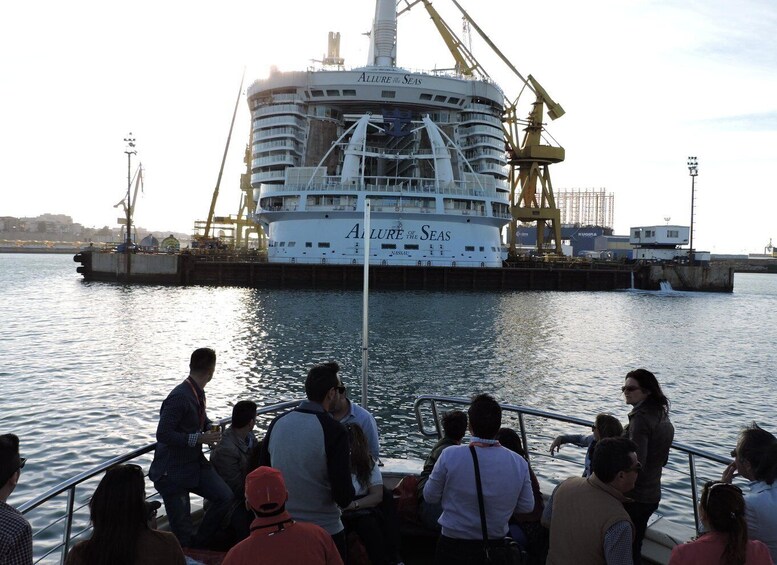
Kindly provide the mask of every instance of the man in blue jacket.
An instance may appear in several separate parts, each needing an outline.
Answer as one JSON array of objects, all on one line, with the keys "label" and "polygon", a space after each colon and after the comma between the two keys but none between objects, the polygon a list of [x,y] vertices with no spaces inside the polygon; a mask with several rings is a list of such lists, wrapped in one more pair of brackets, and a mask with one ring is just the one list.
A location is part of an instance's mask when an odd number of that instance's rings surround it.
[{"label": "man in blue jacket", "polygon": [[[206,547],[210,539],[218,529],[233,500],[232,491],[212,467],[202,452],[202,443],[214,445],[222,438],[220,430],[210,431],[211,422],[206,415],[206,400],[204,388],[212,378],[215,370],[216,354],[211,348],[199,348],[192,353],[190,361],[190,373],[186,380],[174,388],[162,404],[156,436],[157,442],[154,458],[149,471],[149,476],[163,499],[170,527],[183,547]],[[208,500],[210,504],[195,538],[191,515],[189,495],[192,491]]]},{"label": "man in blue jacket", "polygon": [[274,467],[283,473],[288,491],[287,509],[294,519],[317,524],[331,535],[344,561],[346,557],[346,544],[344,528],[340,518],[341,509],[349,505],[354,497],[354,489],[351,478],[348,434],[344,425],[336,421],[331,414],[344,394],[345,389],[337,374],[339,367],[336,363],[325,363],[311,368],[305,382],[306,399],[294,410],[281,415],[273,420],[262,443],[260,454],[260,465]]}]

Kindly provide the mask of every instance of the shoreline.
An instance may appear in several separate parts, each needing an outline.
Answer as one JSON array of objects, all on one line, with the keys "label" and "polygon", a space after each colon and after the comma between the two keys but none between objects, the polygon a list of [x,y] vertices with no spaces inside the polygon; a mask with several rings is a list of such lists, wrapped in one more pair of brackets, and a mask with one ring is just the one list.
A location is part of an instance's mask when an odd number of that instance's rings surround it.
[{"label": "shoreline", "polygon": [[0,247],[0,253],[13,254],[71,254],[81,252],[81,247],[65,248],[33,248],[11,247]]}]

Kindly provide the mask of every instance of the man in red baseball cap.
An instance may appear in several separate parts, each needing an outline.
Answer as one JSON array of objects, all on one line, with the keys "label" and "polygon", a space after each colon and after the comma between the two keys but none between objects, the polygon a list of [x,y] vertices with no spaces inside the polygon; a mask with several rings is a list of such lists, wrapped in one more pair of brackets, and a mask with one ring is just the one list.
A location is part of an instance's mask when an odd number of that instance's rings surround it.
[{"label": "man in red baseball cap", "polygon": [[259,467],[246,476],[245,487],[246,506],[255,517],[251,525],[249,537],[231,549],[224,560],[222,565],[250,565],[254,564],[283,565],[343,565],[342,559],[330,535],[323,529],[315,524],[293,521],[285,506],[288,495],[281,471],[270,467]]}]

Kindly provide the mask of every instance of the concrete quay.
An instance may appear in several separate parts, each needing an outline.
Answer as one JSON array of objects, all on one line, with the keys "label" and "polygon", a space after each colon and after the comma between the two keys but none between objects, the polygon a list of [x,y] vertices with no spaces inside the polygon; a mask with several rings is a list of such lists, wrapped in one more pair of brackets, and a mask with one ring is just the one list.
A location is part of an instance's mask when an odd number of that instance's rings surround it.
[{"label": "concrete quay", "polygon": [[[686,265],[630,264],[618,262],[544,261],[532,259],[501,268],[439,267],[415,266],[370,266],[370,288],[377,290],[487,291],[603,291],[634,288],[645,290],[659,290],[662,281],[669,281],[675,290],[729,292],[733,290],[733,269],[727,266],[707,265]],[[73,258],[82,265],[77,270],[86,280],[136,284],[239,286],[262,288],[361,289],[363,284],[363,270],[361,265],[268,263],[250,255],[137,254],[96,253],[83,252]]]}]

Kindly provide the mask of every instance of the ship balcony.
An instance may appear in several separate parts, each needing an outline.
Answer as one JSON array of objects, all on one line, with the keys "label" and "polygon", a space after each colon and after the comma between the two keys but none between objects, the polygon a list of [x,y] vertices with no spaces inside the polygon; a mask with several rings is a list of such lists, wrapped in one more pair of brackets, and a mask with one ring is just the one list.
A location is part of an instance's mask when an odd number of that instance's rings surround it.
[{"label": "ship balcony", "polygon": [[299,166],[298,158],[290,154],[286,154],[284,155],[276,155],[253,159],[251,165],[252,169],[264,167],[282,165],[295,166]]},{"label": "ship balcony", "polygon": [[465,113],[474,112],[480,112],[489,114],[493,115],[500,110],[491,106],[482,104],[475,103],[471,103],[460,110]]},{"label": "ship balcony", "polygon": [[[274,186],[273,190],[278,193],[285,192],[320,192],[325,191],[340,192],[344,191],[353,192],[363,192],[383,194],[388,193],[405,196],[421,195],[426,196],[435,194],[476,196],[494,198],[499,200],[506,199],[505,192],[486,186],[481,186],[477,181],[456,181],[443,186],[436,186],[434,179],[401,177],[365,177],[363,184],[344,185],[339,176],[325,176],[314,180],[300,183],[290,182]],[[279,176],[272,179],[283,181],[283,171],[278,171]],[[255,173],[252,179],[253,186],[257,182]]]},{"label": "ship balcony", "polygon": [[459,135],[462,137],[487,136],[497,139],[502,140],[504,139],[504,133],[501,127],[497,128],[491,125],[479,124],[459,128]]},{"label": "ship balcony", "polygon": [[306,206],[306,211],[316,212],[341,211],[356,211],[358,207],[354,204],[312,204],[308,203]]},{"label": "ship balcony", "polygon": [[300,143],[304,143],[306,137],[304,132],[305,131],[297,128],[285,127],[275,127],[277,128],[272,128],[255,131],[253,133],[252,140],[254,144],[270,140],[271,139],[277,139],[281,138],[292,139]]},{"label": "ship balcony", "polygon": [[271,104],[291,103],[298,104],[306,104],[305,99],[295,93],[285,93],[283,94],[272,94],[268,103],[268,97],[264,95],[258,96],[249,96],[249,105],[252,110]]},{"label": "ship balcony", "polygon": [[506,158],[504,148],[499,149],[487,147],[485,148],[469,149],[464,152],[464,157],[469,161],[471,161],[486,158],[491,159],[506,164]]},{"label": "ship balcony", "polygon": [[504,153],[505,143],[504,138],[499,138],[488,136],[469,136],[464,138],[463,138],[460,144],[463,149],[481,149],[490,148]]},{"label": "ship balcony", "polygon": [[485,162],[471,161],[470,163],[475,171],[479,173],[496,174],[505,177],[507,176],[506,164],[501,164],[490,162]]},{"label": "ship balcony", "polygon": [[281,126],[288,127],[296,127],[302,129],[307,128],[307,121],[293,116],[290,115],[286,116],[275,116],[255,119],[253,122],[253,129],[256,133],[259,130]]},{"label": "ship balcony", "polygon": [[492,125],[499,128],[501,132],[502,127],[502,123],[500,119],[496,117],[490,115],[480,114],[472,114],[463,118],[460,123],[463,125],[472,124],[483,124]]},{"label": "ship balcony", "polygon": [[279,170],[262,171],[260,172],[252,173],[251,178],[252,187],[260,183],[266,183],[271,182],[282,183],[285,179],[285,171],[281,169]]},{"label": "ship balcony", "polygon": [[483,217],[487,215],[485,209],[470,210],[466,209],[450,208],[444,208],[444,214],[449,215],[474,216],[479,217]]},{"label": "ship balcony", "polygon": [[280,115],[285,115],[287,114],[305,116],[306,114],[306,109],[304,105],[300,104],[270,104],[272,105],[262,106],[256,109],[252,112],[253,118],[256,119],[267,116]]},{"label": "ship balcony", "polygon": [[269,141],[254,143],[252,149],[254,158],[259,157],[261,153],[265,153],[282,150],[292,151],[300,155],[302,154],[303,149],[301,144],[292,139],[285,138],[273,141]]},{"label": "ship balcony", "polygon": [[299,210],[299,206],[295,205],[271,205],[267,207],[260,207],[257,213],[287,212],[295,212]]},{"label": "ship balcony", "polygon": [[432,214],[436,212],[435,207],[426,207],[407,205],[400,203],[398,205],[378,204],[371,206],[371,212],[382,212],[410,214]]},{"label": "ship balcony", "polygon": [[303,104],[307,101],[297,93],[284,93],[282,94],[272,94],[272,103],[299,103]]}]

